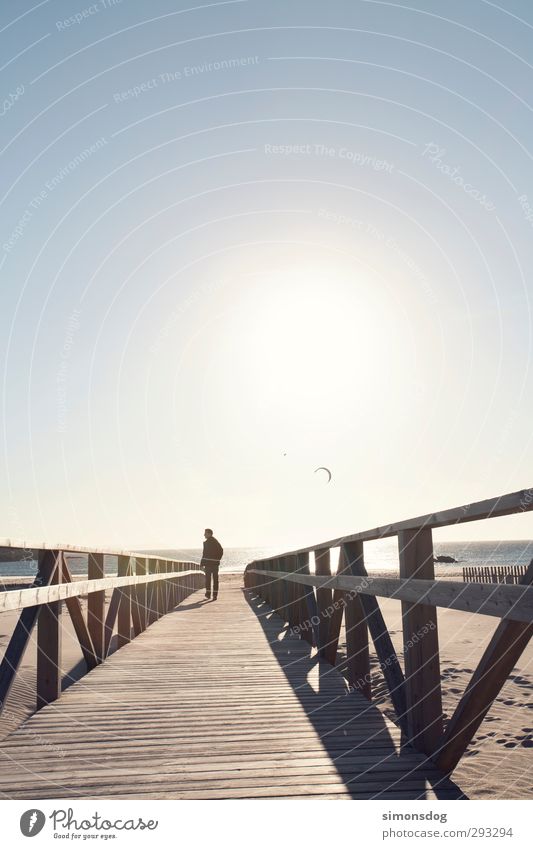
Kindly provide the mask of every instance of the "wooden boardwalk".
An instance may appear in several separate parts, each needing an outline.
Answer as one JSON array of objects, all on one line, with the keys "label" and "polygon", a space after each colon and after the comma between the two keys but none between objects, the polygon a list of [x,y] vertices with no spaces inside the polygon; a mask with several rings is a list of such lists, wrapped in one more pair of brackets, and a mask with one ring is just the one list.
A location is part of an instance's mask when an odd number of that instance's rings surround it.
[{"label": "wooden boardwalk", "polygon": [[39,711],[0,745],[0,793],[3,798],[88,798],[227,799],[241,798],[410,799],[459,798],[462,793],[420,754],[400,745],[400,730],[361,695],[347,692],[343,677],[325,661],[319,661],[306,642],[288,634],[281,621],[261,599],[242,589],[242,578],[223,578],[219,600],[207,603],[199,591],[70,687],[59,700]]}]

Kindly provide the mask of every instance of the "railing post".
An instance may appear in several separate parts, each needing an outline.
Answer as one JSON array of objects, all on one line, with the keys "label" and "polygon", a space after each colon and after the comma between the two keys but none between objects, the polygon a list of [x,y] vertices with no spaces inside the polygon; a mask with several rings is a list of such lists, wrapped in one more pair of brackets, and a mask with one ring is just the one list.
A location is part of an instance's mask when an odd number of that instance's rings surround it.
[{"label": "railing post", "polygon": [[[280,611],[281,618],[283,619],[284,623],[289,621],[289,598],[288,593],[289,589],[289,585],[288,581],[281,577],[280,582],[280,592],[281,594]],[[288,571],[287,567],[286,558],[280,557],[278,560],[280,571],[281,576]]]},{"label": "railing post", "polygon": [[[316,600],[313,587],[299,584],[301,595],[300,607],[301,611],[302,621],[304,625],[304,635],[306,640],[313,646],[318,645],[318,630],[316,625],[317,613],[317,609]],[[310,575],[309,560],[309,553],[305,552],[297,555],[298,570],[299,574]]]},{"label": "railing post", "polygon": [[[105,659],[105,635],[104,631],[105,623],[105,591],[89,592],[87,603],[87,624],[89,633],[93,644],[96,657],[99,663]],[[104,555],[91,553],[88,556],[88,580],[99,580],[105,578],[104,563]]]},{"label": "railing post", "polygon": [[[165,578],[166,598],[166,613],[168,613],[172,610],[173,606],[173,596],[172,594],[173,586],[170,578]],[[168,575],[172,570],[172,564],[167,559],[166,564],[166,568],[165,570]]]},{"label": "railing post", "polygon": [[[317,587],[317,614],[319,618],[318,635],[318,653],[324,659],[329,633],[329,621],[326,612],[332,601],[332,590],[328,588]],[[331,576],[330,548],[315,550],[315,574],[318,576]]]},{"label": "railing post", "polygon": [[[152,581],[147,584],[147,625],[151,625],[156,619],[156,583]],[[153,575],[156,571],[157,561],[151,557],[148,561],[148,574]]]},{"label": "railing post", "polygon": [[[21,610],[17,623],[4,653],[0,667],[0,715],[3,710],[26,649],[32,637],[34,627],[38,620],[40,606],[36,605]],[[56,567],[55,558],[49,558],[45,561],[45,550],[39,550],[37,572],[33,586],[49,586]]]},{"label": "railing post", "polygon": [[[160,579],[155,582],[156,590],[156,620],[160,619],[163,614],[163,602],[162,583]],[[162,570],[162,563],[160,559],[157,559],[156,564],[156,574],[161,574]]]},{"label": "railing post", "polygon": [[[369,638],[365,615],[358,592],[353,591],[345,593],[344,600],[345,606],[344,610],[346,638],[348,677],[349,682],[354,688],[359,690],[367,699],[371,700],[371,688]],[[362,541],[356,541],[346,545],[346,559],[350,566],[357,564],[354,571],[360,572],[364,571],[364,549]]]},{"label": "railing post", "polygon": [[[39,613],[37,643],[37,710],[54,701],[60,697],[62,680],[61,668],[61,646],[62,642],[61,619],[62,601],[57,601],[42,605]],[[57,551],[45,551],[43,558],[43,572],[53,569],[53,562],[57,563],[56,570],[51,581],[51,585],[62,583],[61,553]]]},{"label": "railing post", "polygon": [[[131,602],[130,587],[119,587],[120,597],[117,619],[117,643],[118,649],[131,641]],[[127,556],[118,555],[118,571],[117,573],[119,577],[127,576],[131,574],[131,558]]]},{"label": "railing post", "polygon": [[[136,595],[139,614],[141,631],[146,630],[147,620],[147,584],[143,583],[136,587]],[[146,558],[136,558],[135,565],[135,571],[136,575],[142,576],[146,575]]]},{"label": "railing post", "polygon": [[[177,603],[176,598],[176,587],[175,578],[169,579],[170,608],[170,609],[174,609]],[[172,572],[176,571],[176,563],[173,562],[169,564],[171,573]]]},{"label": "railing post", "polygon": [[[336,666],[338,645],[343,616],[344,594],[341,590],[335,589],[332,596],[332,611],[328,621],[328,631],[327,642],[324,648],[324,657],[332,666]],[[338,562],[337,575],[341,574],[347,570],[346,561],[343,547],[341,545]]]},{"label": "railing post", "polygon": [[[162,614],[165,615],[168,613],[169,609],[168,582],[166,578],[161,582],[162,596]],[[163,560],[161,564],[161,572],[165,575],[168,571],[168,560]]]},{"label": "railing post", "polygon": [[[290,626],[294,626],[299,625],[299,605],[297,601],[297,586],[294,581],[289,579],[289,616],[288,620]],[[289,574],[296,571],[296,555],[289,555],[286,559]]]},{"label": "railing post", "polygon": [[[410,743],[417,749],[427,754],[433,753],[442,737],[443,731],[442,700],[436,607],[426,604],[414,604],[402,601],[405,685],[407,720],[407,733]],[[401,580],[413,578],[434,580],[434,570],[432,532],[430,528],[418,528],[398,532],[398,538]]]},{"label": "railing post", "polygon": [[[186,596],[184,588],[184,578],[177,578],[177,602],[178,604],[182,602]],[[180,564],[177,571],[181,572],[186,571],[186,564]]]}]

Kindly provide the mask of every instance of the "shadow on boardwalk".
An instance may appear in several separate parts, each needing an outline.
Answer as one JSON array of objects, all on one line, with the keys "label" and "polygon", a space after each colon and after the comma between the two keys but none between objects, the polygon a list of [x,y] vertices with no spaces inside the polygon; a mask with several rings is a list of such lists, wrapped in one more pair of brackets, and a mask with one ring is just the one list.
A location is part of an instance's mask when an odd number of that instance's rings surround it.
[{"label": "shadow on boardwalk", "polygon": [[[467,798],[451,780],[443,776],[427,758],[401,742],[401,731],[359,693],[349,692],[345,681],[337,670],[314,654],[308,643],[292,634],[289,626],[253,591],[243,590],[244,597],[259,620],[270,648],[308,719],[316,731],[324,751],[331,759],[351,798],[402,799],[463,799]],[[276,722],[275,711],[271,721]]]}]

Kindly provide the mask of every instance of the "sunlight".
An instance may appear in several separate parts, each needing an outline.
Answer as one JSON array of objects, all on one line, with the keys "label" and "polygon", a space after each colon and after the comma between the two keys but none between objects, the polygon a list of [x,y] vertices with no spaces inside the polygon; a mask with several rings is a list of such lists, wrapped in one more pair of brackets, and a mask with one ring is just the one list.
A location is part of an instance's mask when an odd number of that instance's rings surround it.
[{"label": "sunlight", "polygon": [[[363,274],[341,267],[316,269],[304,266],[290,268],[258,275],[239,312],[246,356],[240,367],[252,372],[261,389],[265,406],[275,402],[281,403],[295,397],[302,403],[315,403],[325,400],[332,402],[346,393],[368,395],[381,390],[390,368],[390,353],[398,334],[392,306],[382,285]],[[400,365],[395,355],[395,368]]]}]

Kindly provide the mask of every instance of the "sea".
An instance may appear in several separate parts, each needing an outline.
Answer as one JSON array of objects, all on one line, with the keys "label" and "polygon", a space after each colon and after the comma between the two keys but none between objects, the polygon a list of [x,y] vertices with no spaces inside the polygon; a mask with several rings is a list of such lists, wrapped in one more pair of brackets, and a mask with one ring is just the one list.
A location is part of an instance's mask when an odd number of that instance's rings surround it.
[{"label": "sea", "polygon": [[[488,541],[434,542],[435,555],[447,555],[453,557],[458,563],[437,565],[437,574],[453,577],[462,575],[462,566],[521,566],[529,564],[533,556],[533,540],[506,540],[502,541]],[[366,569],[370,572],[379,572],[393,575],[399,571],[397,539],[391,538],[364,543]],[[231,548],[225,549],[220,572],[243,572],[247,564],[262,558],[271,557],[281,553],[278,549],[265,547],[261,548]],[[36,573],[36,562],[32,560],[0,562],[0,577],[31,576]],[[140,553],[199,563],[201,556],[201,548],[181,549],[146,550]],[[66,555],[71,574],[80,575],[87,574],[87,556],[68,552]],[[114,575],[117,571],[117,557],[105,556],[105,574]],[[332,549],[331,557],[332,571],[335,571],[339,549]],[[310,557],[310,570],[314,571],[314,561]],[[3,557],[8,557],[8,552],[4,548]]]}]

